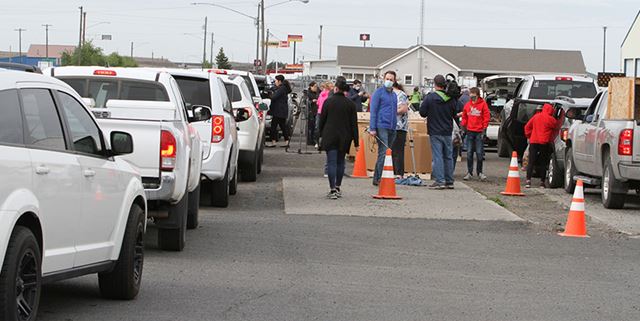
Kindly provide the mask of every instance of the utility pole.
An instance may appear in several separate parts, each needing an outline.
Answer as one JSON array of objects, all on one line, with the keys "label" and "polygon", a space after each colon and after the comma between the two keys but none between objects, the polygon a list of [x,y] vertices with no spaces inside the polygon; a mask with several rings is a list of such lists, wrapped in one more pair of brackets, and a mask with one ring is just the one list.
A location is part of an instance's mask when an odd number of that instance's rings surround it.
[{"label": "utility pole", "polygon": [[133,59],[133,58],[134,42],[132,41],[130,45],[130,58]]},{"label": "utility pole", "polygon": [[323,32],[323,25],[320,25],[319,43],[319,60],[322,60],[322,50]]},{"label": "utility pole", "polygon": [[212,31],[211,35],[210,52],[210,61],[209,61],[213,66],[213,60],[214,42],[214,34]]},{"label": "utility pole", "polygon": [[267,28],[266,33],[266,39],[264,43],[263,41],[264,53],[263,60],[264,58],[263,65],[263,74],[267,75],[266,74],[267,67],[268,51],[268,46],[266,46],[266,42],[270,41],[269,40],[269,31]]},{"label": "utility pole", "polygon": [[419,87],[424,86],[423,74],[424,70],[424,64],[423,51],[421,47],[424,45],[424,30],[425,0],[421,0],[420,19],[420,31],[419,44],[420,48],[418,48],[419,67],[418,74],[418,83]]},{"label": "utility pole", "polygon": [[262,52],[263,52],[262,56],[263,64],[262,62],[263,68],[263,74],[266,74],[267,56],[267,51],[266,42],[269,36],[265,34],[265,4],[264,0],[261,0],[260,3],[261,18],[262,46]]},{"label": "utility pole", "polygon": [[606,72],[606,36],[607,26],[603,26],[603,73]]},{"label": "utility pole", "polygon": [[533,40],[533,49],[536,50],[537,49],[536,46],[536,38],[534,35]]},{"label": "utility pole", "polygon": [[48,46],[49,42],[48,41],[48,37],[49,27],[53,25],[50,24],[45,24],[41,25],[44,26],[46,31],[46,35],[45,50],[45,55],[48,61],[49,56],[48,51]]},{"label": "utility pole", "polygon": [[80,65],[81,63],[81,54],[82,44],[83,24],[83,7],[81,6],[79,7],[80,11],[80,16],[79,35],[79,39],[77,51],[78,53],[78,57],[77,64]]},{"label": "utility pole", "polygon": [[207,18],[209,17],[205,17],[204,30],[204,38],[203,36],[204,41],[203,50],[202,67],[201,69],[204,69],[204,64],[206,60],[206,56],[207,40]]},{"label": "utility pole", "polygon": [[[258,10],[257,15],[255,20],[256,28],[256,55],[255,59],[256,61],[260,59],[260,29],[261,11],[262,5],[260,2],[258,5]],[[255,61],[254,60],[254,70],[257,72],[262,67],[255,65]]]},{"label": "utility pole", "polygon": [[19,28],[14,30],[19,33],[19,55],[21,63],[24,63],[24,60],[22,56],[22,49],[21,45],[22,41],[21,42],[22,37],[21,36],[23,31],[27,31],[25,30],[27,29]]},{"label": "utility pole", "polygon": [[86,10],[83,14],[83,20],[82,37],[82,44],[84,45],[86,42],[86,19],[87,13]]},{"label": "utility pole", "polygon": [[297,42],[294,42],[293,49],[293,62],[291,63],[296,64],[296,46]]}]

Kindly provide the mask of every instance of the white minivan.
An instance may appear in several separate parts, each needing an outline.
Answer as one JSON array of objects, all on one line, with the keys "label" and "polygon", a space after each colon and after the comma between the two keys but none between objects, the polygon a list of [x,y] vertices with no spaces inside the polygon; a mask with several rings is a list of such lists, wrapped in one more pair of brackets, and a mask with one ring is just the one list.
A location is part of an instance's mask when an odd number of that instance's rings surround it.
[{"label": "white minivan", "polygon": [[37,314],[42,284],[98,272],[100,292],[105,298],[132,299],[139,293],[144,259],[144,235],[146,227],[146,197],[140,174],[129,163],[118,156],[134,152],[133,139],[127,132],[114,131],[106,138],[92,115],[85,107],[80,96],[69,86],[58,80],[38,74],[0,70],[0,200],[0,320],[34,320]]}]

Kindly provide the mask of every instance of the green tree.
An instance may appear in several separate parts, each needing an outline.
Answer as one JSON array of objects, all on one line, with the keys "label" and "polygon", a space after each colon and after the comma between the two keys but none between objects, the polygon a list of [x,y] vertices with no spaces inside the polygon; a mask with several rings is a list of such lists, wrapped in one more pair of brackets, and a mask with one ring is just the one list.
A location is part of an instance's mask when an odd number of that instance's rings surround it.
[{"label": "green tree", "polygon": [[231,69],[232,67],[227,57],[224,52],[223,48],[221,47],[215,59],[216,60],[216,64],[218,69]]},{"label": "green tree", "polygon": [[76,48],[72,53],[64,52],[62,55],[61,60],[63,66],[73,65],[86,66],[100,66],[123,67],[137,67],[135,60],[128,57],[121,56],[115,52],[107,56],[104,55],[102,49],[93,45],[91,42],[86,42],[80,49]]},{"label": "green tree", "polygon": [[276,69],[276,63],[278,67],[278,69],[283,69],[285,67],[286,63],[281,62],[277,61],[273,61],[267,64],[267,69],[274,70]]},{"label": "green tree", "polygon": [[203,64],[202,62],[202,68],[204,69],[208,69],[213,68],[213,64],[207,60],[204,60]]}]

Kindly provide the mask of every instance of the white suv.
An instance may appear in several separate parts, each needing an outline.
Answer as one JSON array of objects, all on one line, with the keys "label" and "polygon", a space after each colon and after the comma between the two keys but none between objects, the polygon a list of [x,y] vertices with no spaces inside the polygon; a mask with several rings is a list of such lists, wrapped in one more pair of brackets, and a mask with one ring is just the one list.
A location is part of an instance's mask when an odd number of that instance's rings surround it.
[{"label": "white suv", "polygon": [[252,182],[256,181],[257,175],[261,170],[264,149],[265,137],[265,118],[259,116],[261,111],[264,112],[267,108],[264,103],[254,104],[252,97],[244,79],[236,75],[222,75],[221,77],[226,88],[227,94],[232,103],[238,123],[238,139],[240,148],[239,159],[240,172],[242,181]]},{"label": "white suv", "polygon": [[229,203],[229,195],[235,195],[237,191],[238,154],[239,150],[237,128],[232,107],[222,80],[213,72],[198,70],[174,69],[166,69],[176,80],[188,109],[192,109],[195,106],[209,106],[212,111],[212,118],[205,122],[194,123],[193,127],[199,132],[202,144],[203,158],[201,173],[204,179],[202,192],[206,198],[210,200],[211,205],[219,207],[227,207]]},{"label": "white suv", "polygon": [[140,288],[144,256],[144,236],[146,225],[146,198],[140,175],[130,164],[117,156],[133,152],[132,136],[123,132],[112,132],[109,137],[105,137],[91,114],[84,106],[80,97],[72,88],[60,81],[42,75],[13,71],[0,71],[0,186],[0,320],[34,320],[37,314],[42,284],[98,272],[100,291],[105,298],[134,299]]}]

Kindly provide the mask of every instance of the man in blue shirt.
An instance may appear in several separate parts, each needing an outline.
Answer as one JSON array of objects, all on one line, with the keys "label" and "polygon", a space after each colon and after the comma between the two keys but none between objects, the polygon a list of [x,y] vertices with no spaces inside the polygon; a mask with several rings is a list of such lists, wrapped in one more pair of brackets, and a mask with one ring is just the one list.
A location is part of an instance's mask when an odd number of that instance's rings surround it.
[{"label": "man in blue shirt", "polygon": [[435,91],[428,94],[423,101],[420,107],[420,115],[427,118],[427,127],[431,145],[433,162],[432,177],[434,183],[429,187],[437,189],[454,189],[453,165],[452,152],[453,148],[452,143],[453,123],[457,113],[457,100],[448,96],[445,92],[446,82],[445,77],[437,74],[434,78]]},{"label": "man in blue shirt", "polygon": [[396,132],[395,131],[397,120],[397,97],[393,90],[393,86],[396,81],[396,73],[393,71],[387,71],[384,76],[384,86],[376,90],[371,97],[370,106],[370,118],[369,133],[373,136],[378,138],[377,142],[378,146],[378,155],[373,180],[373,185],[378,185],[381,178],[385,159],[386,149],[391,147],[395,139]]},{"label": "man in blue shirt", "polygon": [[360,80],[356,79],[350,89],[348,93],[348,99],[349,99],[355,103],[356,107],[356,111],[358,112],[362,112],[362,103],[365,92],[361,90],[362,88],[362,84]]}]

